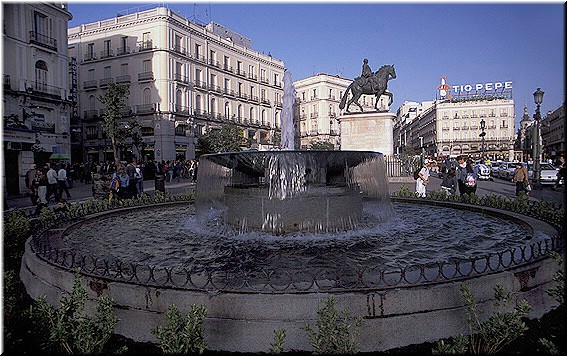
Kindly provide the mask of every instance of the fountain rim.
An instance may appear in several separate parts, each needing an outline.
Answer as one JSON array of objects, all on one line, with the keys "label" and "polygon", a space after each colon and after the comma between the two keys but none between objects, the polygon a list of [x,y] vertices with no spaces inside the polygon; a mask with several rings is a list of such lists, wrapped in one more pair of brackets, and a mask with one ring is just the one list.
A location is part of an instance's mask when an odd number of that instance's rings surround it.
[{"label": "fountain rim", "polygon": [[[187,282],[182,286],[174,284],[172,276],[177,267],[160,267],[167,276],[166,284],[159,284],[155,279],[159,272],[157,267],[120,261],[113,263],[104,260],[105,269],[100,273],[95,273],[96,268],[90,271],[85,270],[84,265],[89,256],[80,255],[79,259],[74,253],[43,245],[41,241],[36,241],[43,236],[32,236],[26,242],[35,256],[56,267],[71,270],[80,267],[83,274],[93,277],[138,285],[165,288],[180,288],[185,290],[248,293],[310,293],[333,292],[359,292],[426,285],[448,283],[465,278],[470,278],[519,268],[549,257],[549,252],[563,249],[563,243],[557,227],[538,219],[509,211],[454,202],[431,202],[418,199],[392,197],[392,201],[422,204],[440,205],[468,211],[473,208],[475,212],[489,215],[496,214],[501,218],[505,216],[518,223],[529,225],[533,231],[531,224],[540,224],[547,226],[546,230],[554,232],[548,238],[533,242],[529,242],[522,246],[495,252],[490,252],[485,256],[466,259],[456,259],[450,262],[433,262],[426,264],[409,265],[398,269],[372,269],[381,276],[383,284],[376,286],[345,286],[334,284],[330,286],[326,284],[328,280],[292,281],[285,286],[265,284],[259,289],[253,289],[257,285],[246,279],[237,290],[220,284],[216,285],[209,280],[206,285],[186,287]],[[132,210],[152,209],[158,206],[168,206],[186,204],[188,202],[178,201],[115,209],[85,216],[74,222],[65,221],[68,225],[62,229],[59,225],[52,226],[62,239],[66,234],[89,220],[97,220],[116,213],[122,214]],[[109,271],[109,266],[118,264],[133,267],[137,269],[148,268],[156,283],[139,282],[138,275],[123,279],[113,278],[112,275],[125,277],[121,271]],[[420,271],[418,281],[409,281],[407,273]],[[190,277],[193,268],[180,268],[183,274]],[[484,261],[484,270],[478,271],[475,264],[479,261]],[[426,277],[428,269],[438,272],[434,278]],[[447,277],[445,267],[455,268],[454,274]],[[464,273],[462,266],[467,263],[472,264],[469,271]],[[503,261],[503,256],[508,254],[511,260],[507,266]],[[520,252],[519,261],[516,261],[515,253],[518,248]],[[214,271],[207,271],[208,277],[216,275]],[[327,277],[329,272],[317,273],[314,277],[322,274]],[[492,259],[496,259],[496,267],[492,267]],[[267,277],[271,272],[263,270]],[[399,274],[397,281],[392,277]],[[395,281],[387,283],[386,278]],[[89,257],[95,262],[97,258]],[[338,275],[330,277],[341,277]]]}]

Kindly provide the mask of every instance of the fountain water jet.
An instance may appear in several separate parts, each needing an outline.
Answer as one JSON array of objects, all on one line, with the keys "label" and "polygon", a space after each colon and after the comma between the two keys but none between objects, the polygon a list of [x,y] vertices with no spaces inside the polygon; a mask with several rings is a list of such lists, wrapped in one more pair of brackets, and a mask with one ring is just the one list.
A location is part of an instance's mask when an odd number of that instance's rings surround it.
[{"label": "fountain water jet", "polygon": [[289,231],[305,231],[323,233],[355,229],[363,217],[363,213],[372,217],[375,223],[386,222],[391,215],[392,209],[386,182],[384,159],[380,153],[353,151],[264,151],[260,152],[245,152],[205,155],[201,157],[196,194],[196,214],[199,222],[206,222],[214,211],[224,216],[224,223],[239,227],[241,231],[258,230],[271,232],[279,235]]}]

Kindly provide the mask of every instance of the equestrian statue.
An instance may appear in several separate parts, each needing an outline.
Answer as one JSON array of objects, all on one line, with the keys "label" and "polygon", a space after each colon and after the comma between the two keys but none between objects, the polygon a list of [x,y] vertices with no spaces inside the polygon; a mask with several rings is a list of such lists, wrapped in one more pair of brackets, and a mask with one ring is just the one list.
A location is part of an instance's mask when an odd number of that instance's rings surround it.
[{"label": "equestrian statue", "polygon": [[[393,94],[387,90],[387,84],[390,79],[395,79],[396,75],[394,65],[384,65],[378,70],[374,74],[368,65],[368,59],[365,58],[363,62],[362,75],[358,77],[349,85],[342,98],[339,106],[340,110],[344,109],[346,103],[346,111],[348,114],[350,104],[354,103],[357,104],[362,113],[363,109],[362,107],[358,102],[358,100],[362,94],[373,94],[376,96],[375,107],[376,111],[379,111],[378,104],[380,96],[385,95],[389,97],[389,105],[393,104]],[[352,98],[347,102],[349,91],[352,93]]]}]

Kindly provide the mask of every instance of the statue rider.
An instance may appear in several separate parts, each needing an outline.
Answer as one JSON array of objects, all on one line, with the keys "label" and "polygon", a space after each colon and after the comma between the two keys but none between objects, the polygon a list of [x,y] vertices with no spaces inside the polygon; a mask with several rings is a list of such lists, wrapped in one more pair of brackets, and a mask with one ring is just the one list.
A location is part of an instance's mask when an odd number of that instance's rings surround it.
[{"label": "statue rider", "polygon": [[360,78],[360,86],[363,87],[368,83],[369,79],[372,75],[372,71],[368,64],[368,60],[366,57],[363,61],[362,70],[362,74]]}]

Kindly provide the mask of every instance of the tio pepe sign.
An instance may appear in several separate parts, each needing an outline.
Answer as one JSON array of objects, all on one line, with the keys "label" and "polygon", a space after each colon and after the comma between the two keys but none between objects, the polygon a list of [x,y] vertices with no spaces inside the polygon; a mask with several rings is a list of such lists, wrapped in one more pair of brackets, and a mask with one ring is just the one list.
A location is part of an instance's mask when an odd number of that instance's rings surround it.
[{"label": "tio pepe sign", "polygon": [[473,90],[477,91],[494,91],[512,89],[512,81],[507,81],[505,82],[498,82],[478,83],[474,84],[454,85],[451,86],[452,91],[456,94],[465,92],[469,92]]}]

